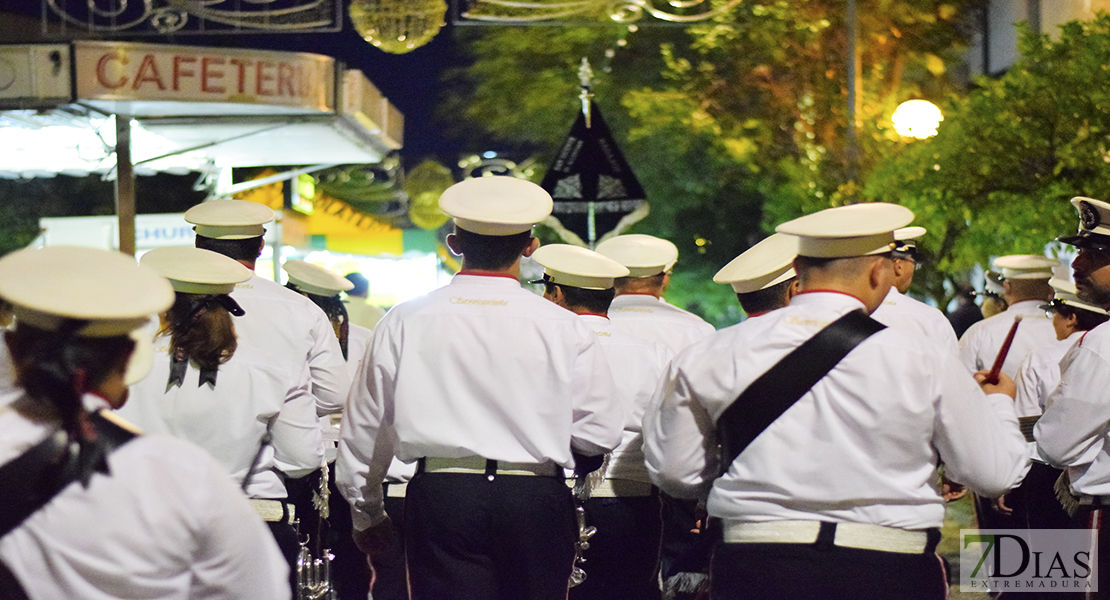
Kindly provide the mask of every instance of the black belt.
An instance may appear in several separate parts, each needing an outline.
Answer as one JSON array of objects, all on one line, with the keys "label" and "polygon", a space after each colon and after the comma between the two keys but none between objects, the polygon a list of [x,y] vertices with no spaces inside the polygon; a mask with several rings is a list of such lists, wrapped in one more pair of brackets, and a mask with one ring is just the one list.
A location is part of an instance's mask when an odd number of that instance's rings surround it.
[{"label": "black belt", "polygon": [[540,476],[563,477],[563,469],[553,462],[539,463],[518,463],[506,461],[501,461],[474,456],[448,458],[428,457],[417,459],[417,473],[441,473],[474,474],[484,475],[491,478],[497,475],[524,476]]}]

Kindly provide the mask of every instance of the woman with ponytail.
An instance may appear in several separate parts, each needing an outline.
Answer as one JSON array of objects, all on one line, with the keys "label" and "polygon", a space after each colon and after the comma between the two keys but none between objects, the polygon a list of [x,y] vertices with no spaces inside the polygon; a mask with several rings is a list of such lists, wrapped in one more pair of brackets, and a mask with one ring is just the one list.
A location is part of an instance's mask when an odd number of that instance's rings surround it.
[{"label": "woman with ponytail", "polygon": [[174,303],[160,317],[160,327],[154,341],[154,361],[151,376],[131,389],[131,399],[118,413],[149,432],[163,433],[187,439],[205,448],[242,488],[267,524],[292,567],[300,547],[292,521],[299,517],[287,502],[287,480],[304,477],[321,466],[324,454],[316,419],[315,398],[310,394],[307,366],[290,364],[280,357],[236,340],[234,319],[244,312],[228,294],[240,283],[250,278],[251,272],[236,261],[214,252],[188,247],[152,249],[140,261],[170,280],[175,292]]},{"label": "woman with ponytail", "polygon": [[142,436],[107,410],[127,401],[129,385],[148,371],[150,345],[142,341],[149,315],[166,309],[174,298],[164,278],[119,253],[86,248],[53,247],[18,251],[0,259],[0,295],[13,305],[17,325],[4,335],[20,396],[0,406],[0,598],[91,598],[152,599],[289,597],[284,582],[286,570],[276,545],[217,463],[194,445],[164,436]]}]

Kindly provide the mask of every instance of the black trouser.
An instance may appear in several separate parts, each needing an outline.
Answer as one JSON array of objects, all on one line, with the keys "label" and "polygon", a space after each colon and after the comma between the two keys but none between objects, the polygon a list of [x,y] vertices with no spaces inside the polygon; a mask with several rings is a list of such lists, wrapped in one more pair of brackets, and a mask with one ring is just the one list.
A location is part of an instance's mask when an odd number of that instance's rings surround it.
[{"label": "black trouser", "polygon": [[417,472],[408,485],[405,509],[405,538],[412,600],[565,600],[573,558],[577,527],[571,493],[563,479],[554,477]]},{"label": "black trouser", "polygon": [[676,598],[691,598],[696,596],[692,588],[702,589],[695,583],[697,578],[702,578],[708,574],[710,557],[715,541],[705,530],[705,523],[698,525],[698,500],[678,499],[661,493],[663,518],[663,532],[661,548],[661,572],[664,588],[673,590]]},{"label": "black trouser", "polygon": [[593,498],[584,503],[587,524],[597,528],[597,533],[589,540],[590,548],[582,554],[586,560],[583,566],[587,576],[584,582],[570,590],[570,600],[658,600],[661,596],[658,578],[660,547],[662,532],[661,501],[657,495],[641,497]]},{"label": "black trouser", "polygon": [[[385,513],[390,517],[396,537],[395,543],[389,551],[371,559],[374,571],[372,595],[373,600],[408,600],[409,596],[408,587],[404,537],[405,497],[384,497]],[[366,598],[365,587],[362,600]]]},{"label": "black trouser", "polygon": [[[351,505],[343,498],[335,484],[334,476],[329,478],[328,487],[330,493],[329,502],[329,516],[327,520],[327,534],[324,547],[331,549],[334,558],[332,562],[331,573],[332,583],[339,600],[367,600],[372,575],[367,562],[367,556],[354,543],[352,535]],[[334,463],[329,463],[330,473],[335,474]]]},{"label": "black trouser", "polygon": [[286,520],[281,522],[266,522],[283,556],[286,560],[290,570],[289,576],[290,588],[295,599],[297,594],[297,582],[296,565],[300,547],[295,527]]},{"label": "black trouser", "polygon": [[715,550],[711,565],[710,586],[712,600],[776,600],[789,599],[854,600],[946,600],[947,588],[940,558],[933,552],[918,554],[905,554],[813,544],[746,544],[719,544]]}]

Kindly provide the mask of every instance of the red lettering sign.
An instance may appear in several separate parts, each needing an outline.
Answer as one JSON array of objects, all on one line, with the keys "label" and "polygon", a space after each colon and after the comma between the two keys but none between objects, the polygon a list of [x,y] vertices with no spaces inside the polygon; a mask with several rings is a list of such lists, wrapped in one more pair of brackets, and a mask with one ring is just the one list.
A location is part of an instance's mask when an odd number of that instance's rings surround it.
[{"label": "red lettering sign", "polygon": [[229,63],[236,66],[238,71],[237,86],[237,91],[240,95],[246,93],[245,83],[246,79],[246,75],[245,71],[246,67],[251,65],[252,61],[233,58],[229,60]]},{"label": "red lettering sign", "polygon": [[144,56],[140,65],[132,86],[133,90],[138,90],[146,81],[153,81],[158,87],[161,92],[166,89],[164,84],[161,79],[154,56],[151,53]]},{"label": "red lettering sign", "polygon": [[275,80],[274,75],[267,71],[272,71],[274,64],[268,61],[260,61],[256,63],[256,94],[260,96],[271,96],[275,95],[275,91],[271,88],[264,88],[264,83]]},{"label": "red lettering sign", "polygon": [[97,80],[99,84],[109,89],[116,89],[122,87],[127,84],[127,77],[121,76],[116,82],[108,82],[107,77],[108,62],[113,61],[117,61],[124,65],[128,62],[126,58],[117,52],[103,54],[98,61],[96,69]]},{"label": "red lettering sign", "polygon": [[216,93],[223,93],[227,90],[222,86],[211,85],[210,79],[222,79],[224,75],[223,69],[214,68],[213,65],[224,65],[224,59],[211,57],[203,57],[201,60],[201,89],[203,92]]},{"label": "red lettering sign", "polygon": [[174,56],[173,59],[173,91],[180,91],[180,81],[182,77],[195,77],[195,72],[192,70],[187,70],[181,65],[184,63],[195,63],[197,59],[192,57]]}]

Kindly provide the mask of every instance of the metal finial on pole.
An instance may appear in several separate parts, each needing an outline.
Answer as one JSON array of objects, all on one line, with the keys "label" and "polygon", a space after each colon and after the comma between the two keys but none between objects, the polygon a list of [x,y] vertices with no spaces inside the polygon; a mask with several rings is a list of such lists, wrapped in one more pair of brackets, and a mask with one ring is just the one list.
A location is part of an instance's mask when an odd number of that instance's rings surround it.
[{"label": "metal finial on pole", "polygon": [[586,128],[591,127],[591,114],[590,105],[593,95],[591,88],[591,81],[593,77],[593,72],[591,67],[587,58],[583,56],[578,74],[580,81],[581,91],[579,97],[582,104],[582,111],[585,117]]}]

